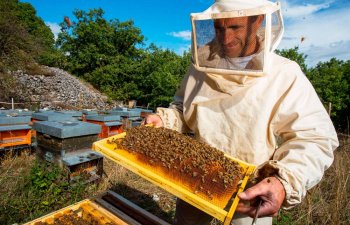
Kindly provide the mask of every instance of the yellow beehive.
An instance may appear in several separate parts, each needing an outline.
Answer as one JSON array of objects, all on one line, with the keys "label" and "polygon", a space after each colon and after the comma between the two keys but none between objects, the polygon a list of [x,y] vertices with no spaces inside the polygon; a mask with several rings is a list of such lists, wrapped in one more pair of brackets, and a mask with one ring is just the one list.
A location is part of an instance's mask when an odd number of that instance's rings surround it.
[{"label": "yellow beehive", "polygon": [[126,132],[98,141],[93,144],[93,149],[101,153],[112,160],[153,183],[169,192],[221,221],[228,225],[232,219],[235,210],[239,201],[237,194],[243,191],[249,178],[253,173],[256,167],[235,158],[226,155],[224,156],[239,164],[241,168],[241,175],[242,179],[239,183],[237,190],[233,190],[228,197],[223,198],[219,195],[213,195],[215,198],[209,198],[201,193],[197,193],[187,185],[182,183],[180,179],[173,179],[166,170],[154,166],[142,160],[138,156],[127,150],[121,149],[116,146],[116,139],[120,139],[126,137]]},{"label": "yellow beehive", "polygon": [[[23,225],[35,225],[50,224],[54,224],[56,219],[56,221],[61,219],[65,216],[69,216],[73,215],[78,218],[92,224],[105,225],[125,225],[129,224],[125,222],[93,201],[88,199],[82,201],[64,208],[29,222]],[[67,224],[71,224],[72,221],[67,221]]]}]

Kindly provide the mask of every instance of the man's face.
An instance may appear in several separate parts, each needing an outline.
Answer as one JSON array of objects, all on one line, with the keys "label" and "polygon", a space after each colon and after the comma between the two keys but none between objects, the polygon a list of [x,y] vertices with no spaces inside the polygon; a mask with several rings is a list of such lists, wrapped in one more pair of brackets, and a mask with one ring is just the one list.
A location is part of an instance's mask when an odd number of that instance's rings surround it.
[{"label": "man's face", "polygon": [[225,55],[231,58],[238,57],[242,57],[250,55],[255,53],[258,47],[257,36],[256,38],[257,29],[260,27],[262,20],[260,16],[255,19],[250,18],[246,17],[228,18],[224,19],[216,19],[214,23],[217,38],[223,50]]}]

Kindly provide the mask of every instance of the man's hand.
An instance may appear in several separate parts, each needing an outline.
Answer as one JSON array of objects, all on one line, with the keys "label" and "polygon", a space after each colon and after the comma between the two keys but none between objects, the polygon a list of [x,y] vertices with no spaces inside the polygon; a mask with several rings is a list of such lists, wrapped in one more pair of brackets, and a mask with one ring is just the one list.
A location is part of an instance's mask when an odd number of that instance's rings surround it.
[{"label": "man's hand", "polygon": [[284,200],[286,194],[283,186],[281,182],[275,177],[268,177],[263,180],[252,187],[241,193],[237,196],[242,200],[249,201],[250,205],[245,204],[241,202],[238,205],[236,211],[254,218],[256,211],[257,207],[256,202],[260,198],[262,202],[261,206],[259,210],[259,217],[270,216],[277,216],[279,210]]},{"label": "man's hand", "polygon": [[155,127],[162,127],[164,126],[162,121],[159,115],[153,114],[149,114],[151,115],[147,115],[141,123],[142,125],[151,124]]}]

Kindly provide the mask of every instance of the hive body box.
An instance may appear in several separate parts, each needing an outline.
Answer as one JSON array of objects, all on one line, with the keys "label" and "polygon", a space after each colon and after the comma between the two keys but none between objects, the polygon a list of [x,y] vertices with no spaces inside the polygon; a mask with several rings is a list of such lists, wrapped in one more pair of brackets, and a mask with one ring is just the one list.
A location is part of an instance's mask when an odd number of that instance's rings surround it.
[{"label": "hive body box", "polygon": [[95,175],[100,177],[102,174],[103,159],[102,155],[91,150],[92,143],[98,139],[96,134],[100,133],[101,129],[99,125],[84,122],[76,121],[59,122],[53,121],[39,121],[34,123],[34,128],[37,132],[37,155],[42,159],[56,163],[62,167],[68,167],[71,173],[71,178],[83,172],[87,172],[95,176]]},{"label": "hive body box", "polygon": [[117,134],[122,132],[123,130],[122,126],[123,124],[124,123],[120,122],[121,117],[117,115],[116,115],[95,114],[91,115],[87,115],[85,116],[86,122],[100,125],[101,127],[101,131],[98,136],[100,138],[106,138]]},{"label": "hive body box", "polygon": [[0,116],[0,149],[2,149],[23,146],[30,146],[31,144],[31,128],[28,124],[30,123],[30,117],[26,116],[10,116],[4,115],[6,116]]}]

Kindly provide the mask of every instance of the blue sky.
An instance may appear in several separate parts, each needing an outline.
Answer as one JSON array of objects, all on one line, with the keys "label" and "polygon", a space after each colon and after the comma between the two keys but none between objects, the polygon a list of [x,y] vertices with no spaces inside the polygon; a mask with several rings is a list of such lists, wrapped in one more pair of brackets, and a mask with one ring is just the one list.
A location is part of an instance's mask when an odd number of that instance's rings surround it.
[{"label": "blue sky", "polygon": [[[142,0],[129,1],[105,0],[20,0],[23,2],[28,2],[32,4],[37,11],[37,15],[41,17],[56,35],[59,31],[59,23],[63,21],[64,16],[68,16],[74,21],[74,17],[72,13],[74,9],[88,10],[94,8],[102,8],[105,12],[105,18],[110,19],[118,19],[121,21],[132,19],[136,27],[139,27],[146,39],[146,44],[154,43],[159,47],[170,49],[180,54],[185,50],[188,50],[190,46],[190,32],[191,28],[190,19],[190,13],[195,12],[201,12],[210,6],[215,0]],[[350,0],[311,0],[307,1],[299,0],[281,0],[282,9],[285,25],[285,30],[284,37],[279,47],[280,49],[298,46],[301,52],[308,55],[307,60],[308,65],[313,66],[320,61],[326,61],[333,57],[344,60],[350,60]],[[306,40],[299,42],[302,36]]]}]

